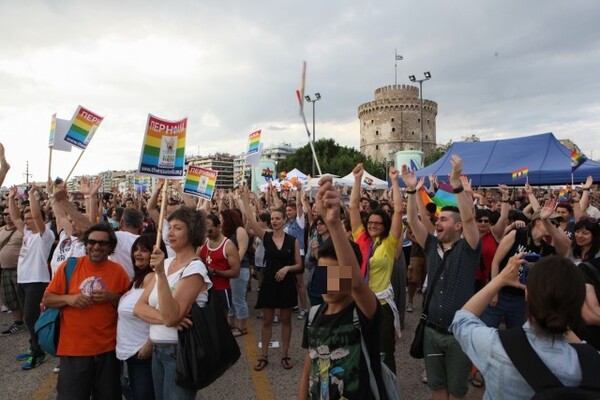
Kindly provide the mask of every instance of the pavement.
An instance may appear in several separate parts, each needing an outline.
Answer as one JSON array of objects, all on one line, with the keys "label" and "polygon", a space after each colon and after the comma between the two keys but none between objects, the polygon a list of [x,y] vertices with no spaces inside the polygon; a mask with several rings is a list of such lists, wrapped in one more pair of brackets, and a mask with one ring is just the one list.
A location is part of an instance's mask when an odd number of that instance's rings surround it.
[{"label": "pavement", "polygon": [[[247,295],[251,312],[248,334],[237,339],[243,352],[238,362],[213,384],[198,393],[197,399],[218,400],[240,400],[295,399],[304,356],[301,344],[304,320],[297,320],[297,314],[292,314],[292,340],[289,354],[294,365],[292,369],[286,370],[281,366],[279,348],[269,350],[269,365],[261,372],[254,371],[253,367],[260,353],[258,345],[262,320],[255,318],[259,311],[253,308],[256,297],[256,281],[253,281],[253,290]],[[56,374],[51,370],[58,365],[58,359],[50,358],[43,364],[31,371],[22,371],[14,356],[28,347],[28,333],[24,332],[12,336],[0,337],[0,400],[10,399],[47,400],[56,398]],[[400,391],[404,400],[430,399],[431,397],[426,385],[421,382],[421,375],[424,369],[423,361],[411,358],[408,352],[420,314],[421,295],[417,294],[415,300],[415,309],[413,313],[406,313],[404,335],[397,341],[396,354],[396,361]],[[0,313],[0,330],[5,330],[12,322],[10,314]],[[483,398],[483,390],[471,387],[466,399],[473,400]],[[280,327],[274,326],[272,341],[280,341]]]}]

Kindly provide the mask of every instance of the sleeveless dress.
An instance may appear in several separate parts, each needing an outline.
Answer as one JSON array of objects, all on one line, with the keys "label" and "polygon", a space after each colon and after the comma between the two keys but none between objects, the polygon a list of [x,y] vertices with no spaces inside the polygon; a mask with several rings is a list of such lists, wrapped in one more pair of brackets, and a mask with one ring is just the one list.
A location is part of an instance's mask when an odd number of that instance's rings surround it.
[{"label": "sleeveless dress", "polygon": [[295,274],[288,272],[283,280],[280,282],[275,281],[275,275],[282,267],[295,264],[295,243],[296,239],[291,235],[285,234],[284,241],[280,250],[273,241],[273,232],[265,232],[264,239],[265,254],[264,257],[264,277],[257,299],[256,309],[269,308],[291,308],[297,305],[297,295],[295,279]]}]

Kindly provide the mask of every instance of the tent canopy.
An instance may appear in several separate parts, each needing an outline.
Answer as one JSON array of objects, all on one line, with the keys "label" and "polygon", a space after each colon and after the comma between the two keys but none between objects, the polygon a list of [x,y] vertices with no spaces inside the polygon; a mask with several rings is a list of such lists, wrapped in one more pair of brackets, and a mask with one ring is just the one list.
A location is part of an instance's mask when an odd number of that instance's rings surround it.
[{"label": "tent canopy", "polygon": [[[432,164],[415,172],[418,177],[426,177],[432,174],[437,176],[439,181],[447,181],[451,170],[451,156],[455,154],[461,157],[463,161],[463,174],[469,177],[472,181],[473,186],[496,186],[500,184],[523,186],[527,181],[532,185],[559,185],[571,183],[571,166],[570,161],[571,151],[559,142],[552,133],[545,133],[526,137],[491,141],[473,142],[459,142],[453,143],[444,156]],[[573,172],[573,181],[577,183],[584,182],[590,174],[596,181],[600,180],[600,163],[591,160],[587,160]],[[527,179],[523,178],[513,181],[512,172],[528,167]]]},{"label": "tent canopy", "polygon": [[[374,176],[365,170],[364,170],[361,184],[362,188],[366,189],[377,190],[384,190],[388,188],[388,184],[387,181],[382,180]],[[354,177],[351,171],[350,173],[342,178],[341,179],[350,183],[350,188],[354,183]]]}]

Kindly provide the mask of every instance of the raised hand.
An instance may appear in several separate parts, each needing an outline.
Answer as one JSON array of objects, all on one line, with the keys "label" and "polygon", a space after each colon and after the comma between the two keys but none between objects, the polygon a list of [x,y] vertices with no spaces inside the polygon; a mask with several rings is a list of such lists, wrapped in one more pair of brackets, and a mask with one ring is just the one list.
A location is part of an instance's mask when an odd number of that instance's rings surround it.
[{"label": "raised hand", "polygon": [[396,180],[397,181],[399,177],[399,172],[395,167],[391,166],[389,169],[389,176],[391,180],[392,181]]},{"label": "raised hand", "polygon": [[450,179],[451,181],[455,181],[459,180],[462,173],[463,166],[462,159],[457,155],[452,155],[451,157],[452,171],[450,175]]},{"label": "raised hand", "polygon": [[89,184],[90,195],[96,195],[103,184],[103,178],[99,176],[98,176],[92,180]]},{"label": "raised hand", "polygon": [[78,189],[79,192],[85,195],[89,195],[90,193],[90,182],[88,178],[86,177],[82,177],[79,182]]},{"label": "raised hand", "polygon": [[416,187],[414,188],[418,191],[424,186],[425,178],[426,177],[421,177],[418,181]]},{"label": "raised hand", "polygon": [[362,162],[356,165],[357,166],[353,169],[352,173],[356,181],[358,178],[358,180],[362,179],[362,177],[364,170]]},{"label": "raised hand", "polygon": [[586,182],[581,184],[581,188],[584,189],[589,189],[592,187],[593,183],[593,178],[591,175],[587,177]]},{"label": "raised hand", "polygon": [[544,207],[541,208],[540,213],[540,217],[543,221],[549,218],[555,210],[557,202],[555,198],[552,198],[545,202]]},{"label": "raised hand", "polygon": [[408,167],[404,164],[403,166],[402,164],[402,178],[407,188],[407,189],[411,190],[417,187],[417,178],[415,172],[411,170],[409,171]]},{"label": "raised hand", "polygon": [[471,180],[465,176],[461,174],[460,179],[462,186],[463,184],[464,191],[468,193],[472,193],[473,192]]}]

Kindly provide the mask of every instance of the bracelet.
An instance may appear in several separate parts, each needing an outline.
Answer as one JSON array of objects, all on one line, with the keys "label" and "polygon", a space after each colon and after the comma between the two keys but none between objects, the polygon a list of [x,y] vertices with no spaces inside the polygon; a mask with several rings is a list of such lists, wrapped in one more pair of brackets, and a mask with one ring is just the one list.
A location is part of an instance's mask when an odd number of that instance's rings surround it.
[{"label": "bracelet", "polygon": [[464,190],[464,188],[461,184],[459,187],[453,188],[453,193],[457,194],[463,192]]},{"label": "bracelet", "polygon": [[590,188],[584,188],[581,190],[586,191],[590,191]]},{"label": "bracelet", "polygon": [[416,193],[416,189],[410,190],[407,189],[405,192],[408,194],[414,194]]}]

